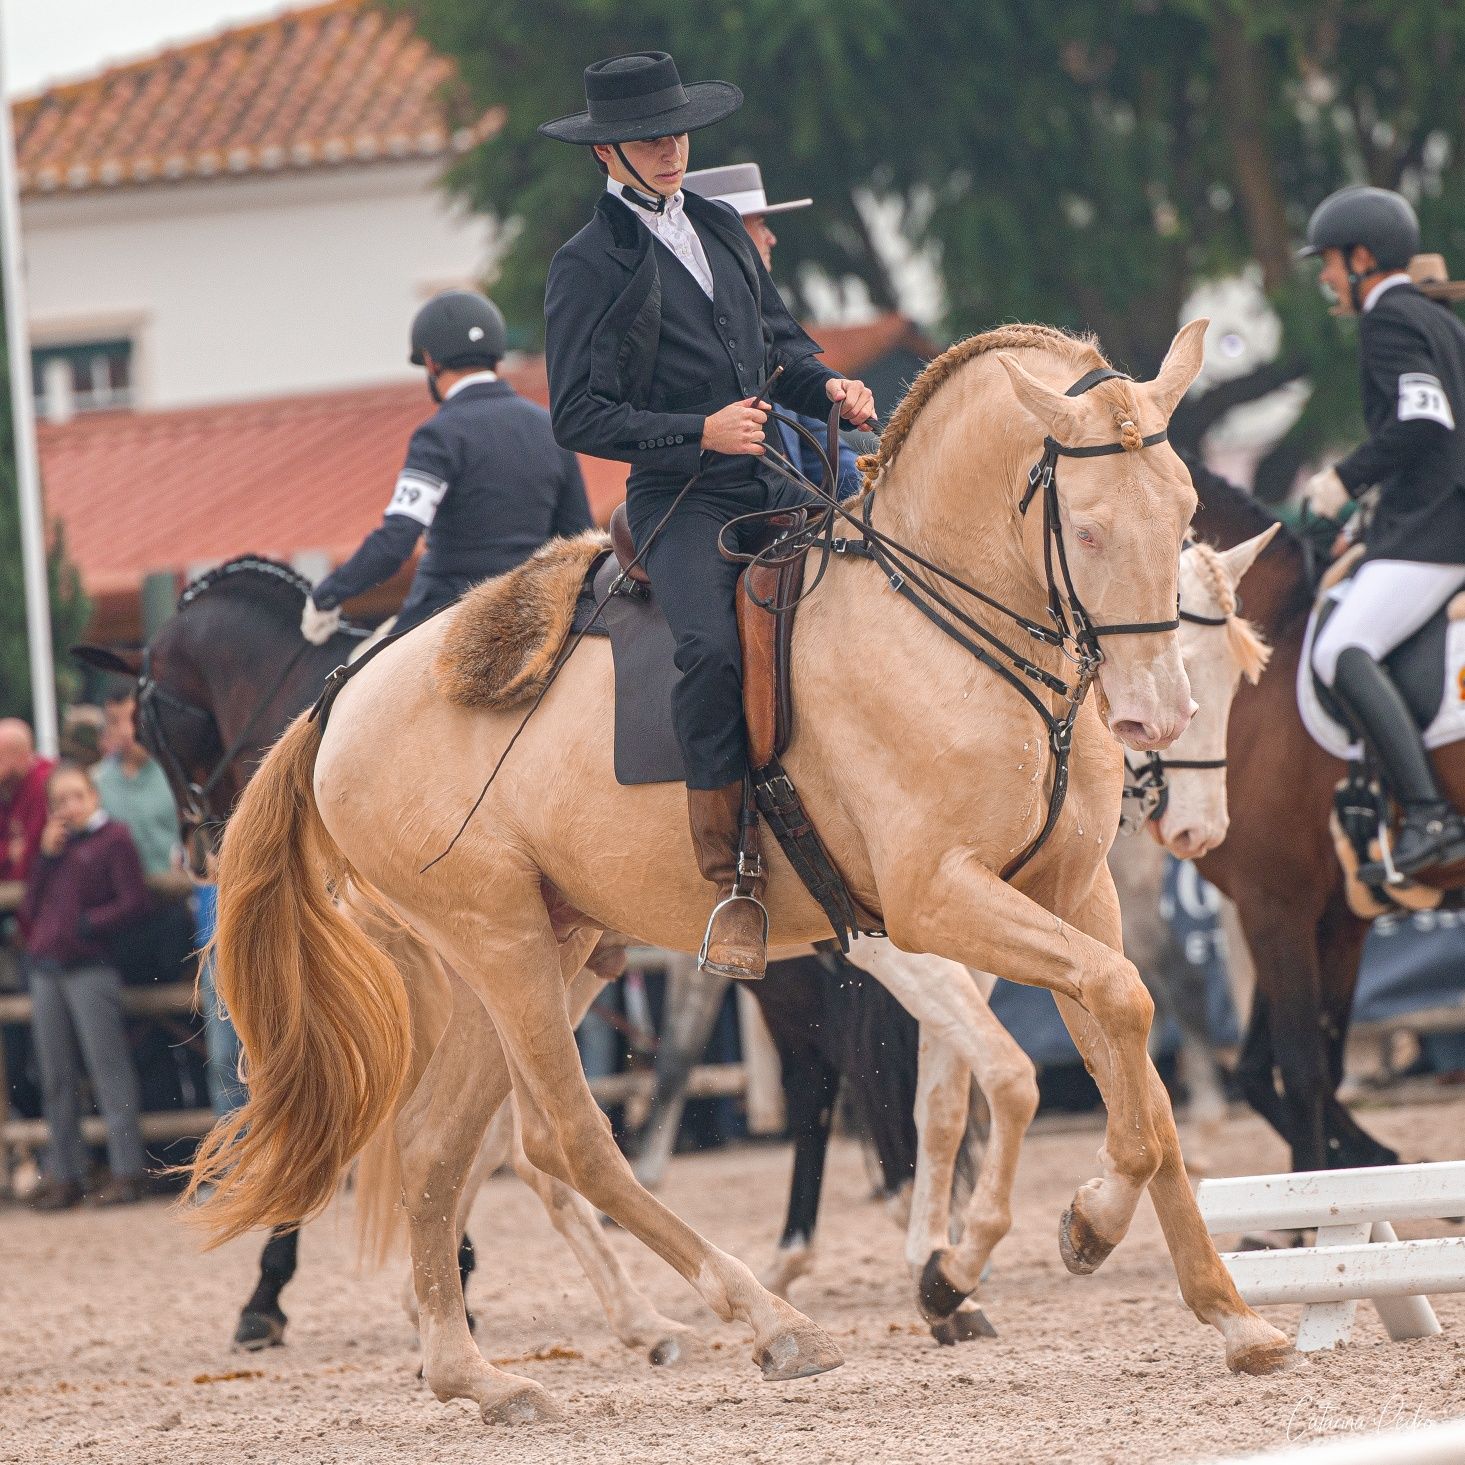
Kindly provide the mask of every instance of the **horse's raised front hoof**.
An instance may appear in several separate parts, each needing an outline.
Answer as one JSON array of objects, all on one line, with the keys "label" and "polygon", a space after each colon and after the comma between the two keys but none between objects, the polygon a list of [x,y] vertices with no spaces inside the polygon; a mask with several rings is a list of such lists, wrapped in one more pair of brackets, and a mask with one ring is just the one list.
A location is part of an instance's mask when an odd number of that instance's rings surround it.
[{"label": "horse's raised front hoof", "polygon": [[1277,1341],[1254,1344],[1227,1358],[1227,1366],[1233,1373],[1254,1376],[1262,1376],[1285,1371],[1298,1367],[1305,1363],[1304,1357],[1283,1336],[1279,1335]]},{"label": "horse's raised front hoof", "polygon": [[563,1418],[563,1413],[546,1392],[536,1384],[526,1380],[514,1380],[511,1386],[484,1399],[480,1406],[481,1417],[487,1424],[522,1425],[555,1422]]},{"label": "horse's raised front hoof", "polygon": [[948,1317],[932,1323],[931,1332],[936,1341],[943,1346],[951,1346],[979,1339],[995,1339],[998,1335],[996,1330],[980,1306],[969,1300]]},{"label": "horse's raised front hoof", "polygon": [[807,1319],[802,1319],[774,1335],[766,1345],[755,1350],[754,1358],[760,1367],[765,1380],[773,1381],[797,1379],[818,1374],[841,1366],[844,1361],[841,1351],[822,1329]]},{"label": "horse's raised front hoof", "polygon": [[279,1309],[270,1312],[246,1311],[241,1313],[233,1338],[233,1347],[237,1350],[247,1352],[258,1352],[270,1347],[283,1346],[287,1318]]},{"label": "horse's raised front hoof", "polygon": [[1060,1223],[1060,1254],[1067,1269],[1075,1275],[1086,1275],[1095,1271],[1110,1256],[1115,1244],[1100,1237],[1077,1207],[1077,1199],[1065,1212]]},{"label": "horse's raised front hoof", "polygon": [[931,1253],[922,1271],[917,1288],[917,1303],[922,1315],[928,1323],[936,1324],[950,1318],[969,1296],[969,1292],[960,1288],[948,1279],[942,1267],[944,1251],[938,1250]]}]

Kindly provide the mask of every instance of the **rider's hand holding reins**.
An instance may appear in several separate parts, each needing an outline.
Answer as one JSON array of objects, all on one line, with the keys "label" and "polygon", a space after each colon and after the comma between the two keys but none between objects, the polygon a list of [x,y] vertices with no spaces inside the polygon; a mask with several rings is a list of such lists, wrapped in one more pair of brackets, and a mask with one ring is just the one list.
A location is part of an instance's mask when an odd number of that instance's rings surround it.
[{"label": "rider's hand holding reins", "polygon": [[729,455],[761,455],[765,452],[764,433],[770,404],[755,398],[749,398],[731,404],[706,418],[701,439],[702,449]]},{"label": "rider's hand holding reins", "polygon": [[319,609],[312,598],[307,597],[301,621],[301,635],[313,645],[323,645],[339,629],[341,621],[341,612],[339,608],[324,610]]},{"label": "rider's hand holding reins", "polygon": [[1334,468],[1330,467],[1310,477],[1303,490],[1303,500],[1315,514],[1325,518],[1336,519],[1350,501],[1351,497]]},{"label": "rider's hand holding reins", "polygon": [[873,425],[876,415],[873,393],[863,382],[856,380],[835,378],[826,382],[826,391],[831,401],[841,403],[841,418],[856,428]]}]

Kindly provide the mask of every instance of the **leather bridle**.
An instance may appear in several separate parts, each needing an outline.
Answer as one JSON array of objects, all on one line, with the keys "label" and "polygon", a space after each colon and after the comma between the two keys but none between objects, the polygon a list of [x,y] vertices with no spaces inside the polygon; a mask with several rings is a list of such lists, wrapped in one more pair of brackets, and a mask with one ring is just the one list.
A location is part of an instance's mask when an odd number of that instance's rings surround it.
[{"label": "leather bridle", "polygon": [[[1023,516],[1040,491],[1043,504],[1044,560],[1050,627],[1032,620],[878,529],[870,521],[877,489],[870,487],[861,498],[858,518],[834,496],[839,404],[830,413],[829,442],[821,443],[800,423],[776,410],[771,415],[812,443],[822,460],[824,484],[816,485],[782,454],[769,447],[765,455],[778,471],[815,496],[825,507],[804,527],[753,555],[730,550],[726,536],[738,525],[770,520],[786,509],[760,510],[729,521],[719,536],[720,549],[729,559],[775,567],[795,555],[818,547],[822,559],[812,582],[787,606],[756,602],[775,612],[788,612],[818,586],[833,554],[871,559],[886,577],[889,585],[947,636],[1018,691],[1043,722],[1056,766],[1045,821],[1035,837],[1001,872],[1003,880],[1012,878],[1036,855],[1053,832],[1066,799],[1073,727],[1103,658],[1101,637],[1167,633],[1178,628],[1179,620],[1096,624],[1083,605],[1072,579],[1062,532],[1056,470],[1058,457],[1093,458],[1153,447],[1167,440],[1167,429],[1146,436],[1132,449],[1122,441],[1074,448],[1045,435],[1042,456],[1029,472],[1027,488],[1017,507]],[[1034,640],[1063,651],[1076,669],[1070,682],[1048,671],[961,608],[931,577],[999,612]],[[1088,372],[1066,389],[1065,396],[1078,397],[1104,380],[1130,378],[1107,366]],[[832,532],[839,517],[861,531],[859,539],[838,537]],[[1029,682],[1065,699],[1057,714]]]},{"label": "leather bridle", "polygon": [[[311,645],[302,639],[301,645],[284,664],[267,693],[258,702],[236,736],[225,747],[214,713],[182,698],[162,686],[152,673],[152,646],[143,649],[136,694],[138,723],[176,790],[181,791],[180,808],[194,836],[223,825],[228,817],[211,810],[211,797],[232,765],[244,750],[263,716]],[[200,782],[191,777],[168,737],[159,713],[159,705],[210,726],[223,751]]]},{"label": "leather bridle", "polygon": [[[1127,750],[1124,756],[1126,778],[1122,796],[1120,831],[1126,834],[1137,834],[1146,824],[1161,820],[1167,810],[1170,791],[1168,772],[1174,770],[1216,770],[1228,767],[1228,758],[1204,759],[1186,759],[1168,758],[1157,752],[1146,753],[1144,762],[1137,768],[1132,764]],[[1230,615],[1210,616],[1188,611],[1182,605],[1177,612],[1180,620],[1206,627],[1225,627],[1231,619]],[[1194,547],[1193,541],[1185,546],[1185,551]]]}]

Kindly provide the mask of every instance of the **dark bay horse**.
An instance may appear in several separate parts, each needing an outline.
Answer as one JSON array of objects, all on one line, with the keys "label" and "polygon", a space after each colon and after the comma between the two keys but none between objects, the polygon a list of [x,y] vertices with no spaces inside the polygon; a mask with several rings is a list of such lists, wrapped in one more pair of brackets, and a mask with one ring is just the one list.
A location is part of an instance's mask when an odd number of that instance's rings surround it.
[{"label": "dark bay horse", "polygon": [[[164,771],[178,805],[184,847],[192,873],[203,878],[226,821],[257,764],[290,721],[316,699],[326,676],[349,657],[370,631],[349,624],[323,645],[313,646],[301,637],[298,623],[310,583],[287,566],[259,556],[246,556],[225,563],[192,582],[181,594],[175,615],[143,650],[78,646],[72,655],[85,665],[136,679],[138,737]],[[282,1343],[286,1321],[279,1298],[297,1268],[299,1231],[282,1227],[273,1232],[262,1253],[258,1285],[242,1309],[234,1335],[236,1345],[250,1350]],[[458,1258],[464,1283],[473,1265],[472,1242],[465,1237]]]},{"label": "dark bay horse", "polygon": [[[1228,734],[1230,829],[1224,844],[1197,862],[1201,872],[1235,902],[1256,969],[1256,992],[1236,1075],[1247,1099],[1290,1145],[1293,1169],[1304,1170],[1397,1163],[1398,1154],[1366,1133],[1336,1097],[1367,923],[1350,910],[1329,827],[1334,789],[1345,767],[1315,744],[1300,719],[1295,692],[1297,670],[1316,586],[1315,557],[1301,538],[1284,526],[1247,575],[1244,609],[1274,648],[1270,665],[1256,686],[1242,685],[1233,705]],[[1226,548],[1262,530],[1274,520],[1250,495],[1197,463],[1189,465],[1201,503],[1192,525],[1197,536]],[[1435,754],[1441,778],[1458,805],[1465,792],[1465,747],[1458,743]]]}]

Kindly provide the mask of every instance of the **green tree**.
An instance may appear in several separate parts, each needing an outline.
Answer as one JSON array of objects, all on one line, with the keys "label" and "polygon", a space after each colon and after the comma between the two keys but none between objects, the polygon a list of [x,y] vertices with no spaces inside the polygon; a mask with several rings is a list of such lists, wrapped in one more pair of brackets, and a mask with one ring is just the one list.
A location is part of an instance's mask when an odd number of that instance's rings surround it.
[{"label": "green tree", "polygon": [[580,151],[537,138],[535,124],[579,105],[581,68],[590,59],[632,49],[671,49],[688,79],[713,75],[742,82],[750,102],[736,117],[694,138],[694,166],[756,156],[773,191],[815,195],[818,207],[780,221],[779,279],[797,284],[808,267],[863,279],[877,304],[894,304],[899,290],[860,199],[876,196],[894,210],[908,246],[939,258],[952,336],[1018,317],[1095,330],[1113,358],[1140,374],[1155,369],[1185,299],[1197,283],[1254,265],[1285,328],[1278,360],[1187,405],[1174,434],[1193,443],[1229,409],[1299,377],[1313,387],[1302,419],[1262,465],[1257,489],[1275,496],[1308,456],[1357,432],[1352,345],[1321,309],[1311,275],[1291,260],[1312,204],[1347,180],[1402,187],[1418,200],[1431,247],[1465,258],[1465,152],[1455,79],[1465,43],[1465,8],[1440,0],[1072,0],[1042,7],[1023,0],[845,0],[744,0],[737,6],[688,6],[681,0],[381,0],[412,15],[427,40],[457,59],[470,97],[508,109],[503,131],[462,161],[449,181],[477,206],[514,219],[519,230],[494,287],[517,323],[538,322],[548,258],[585,219],[597,176]]},{"label": "green tree", "polygon": [[[32,703],[21,551],[19,510],[3,294],[0,294],[0,716],[32,717]],[[55,525],[48,553],[53,649],[56,660],[59,704],[77,682],[65,652],[79,637],[91,612],[75,568],[66,557],[62,527]]]}]

